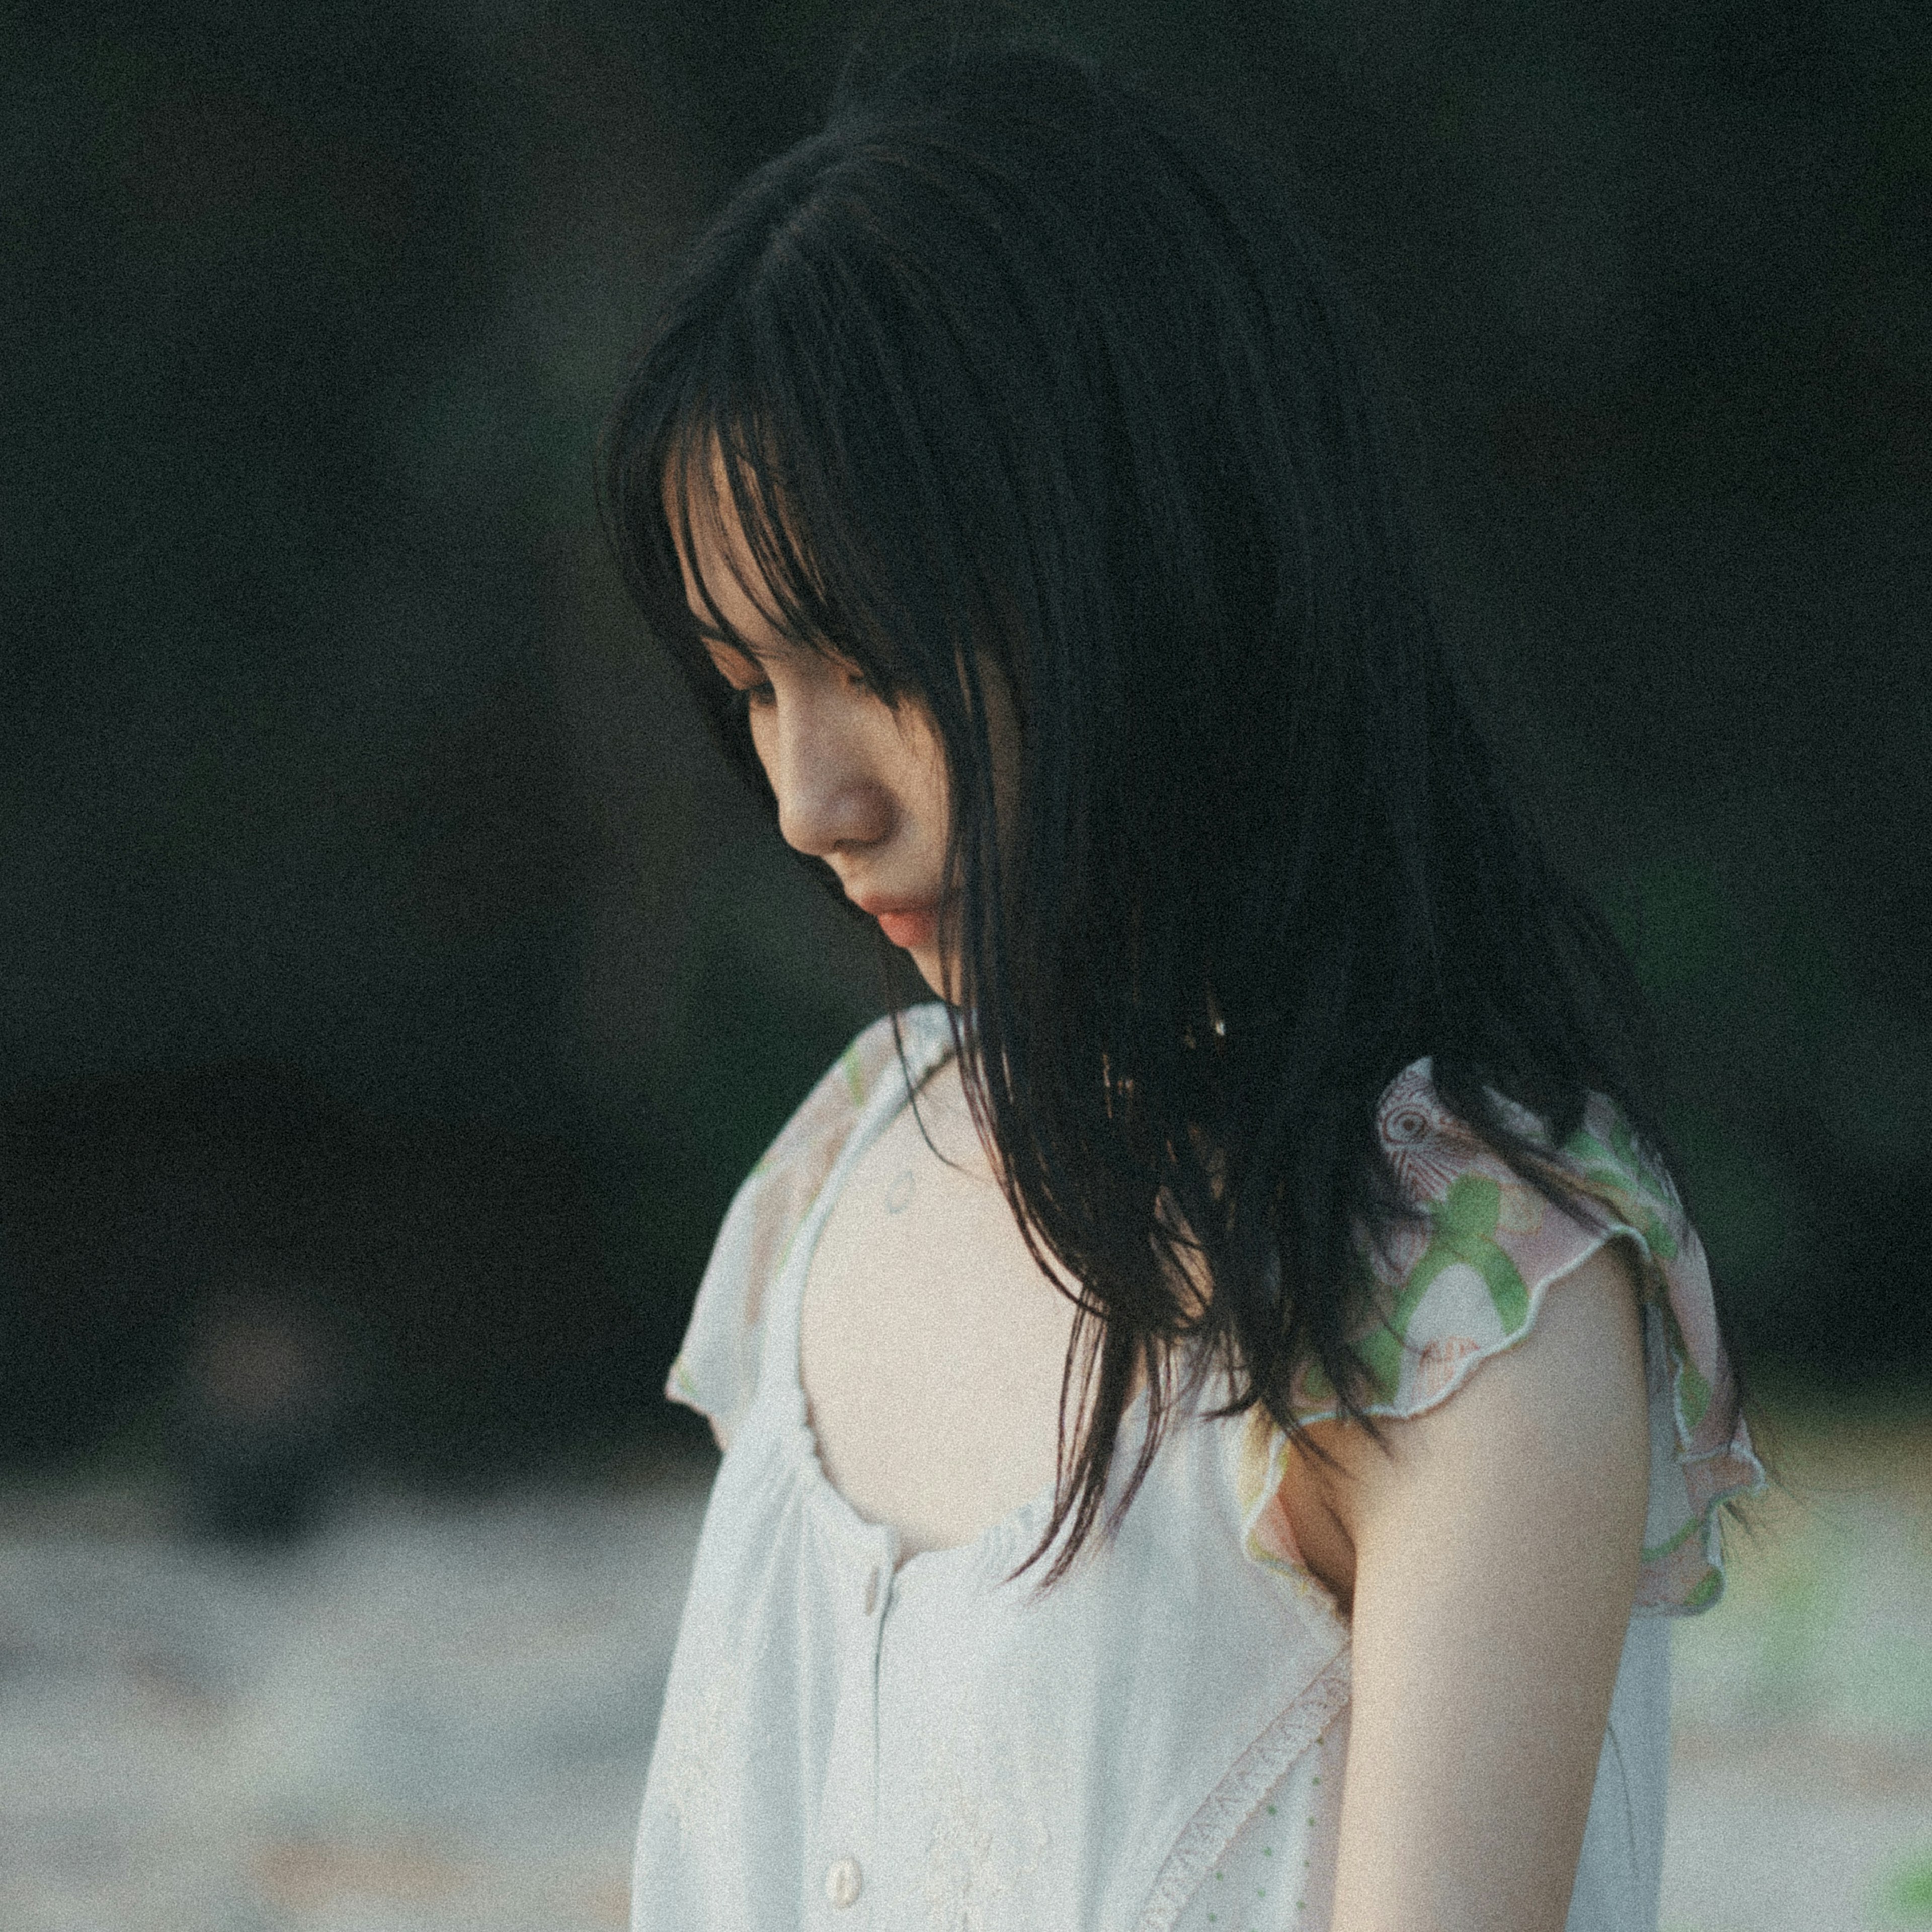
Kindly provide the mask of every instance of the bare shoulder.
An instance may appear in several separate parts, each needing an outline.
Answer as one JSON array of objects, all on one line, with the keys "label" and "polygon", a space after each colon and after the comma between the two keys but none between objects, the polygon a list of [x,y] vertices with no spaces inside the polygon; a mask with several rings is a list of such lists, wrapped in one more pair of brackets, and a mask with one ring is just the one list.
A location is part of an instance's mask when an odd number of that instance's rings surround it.
[{"label": "bare shoulder", "polygon": [[1307,1439],[1320,1454],[1291,1452],[1283,1496],[1306,1561],[1346,1606],[1353,1599],[1358,1552],[1384,1523],[1449,1510],[1467,1526],[1472,1510],[1487,1504],[1502,1523],[1560,1515],[1574,1521],[1622,1513],[1647,1489],[1648,1438],[1638,1280],[1622,1244],[1607,1244],[1547,1288],[1535,1322],[1520,1343],[1482,1363],[1463,1386],[1436,1406],[1406,1418],[1378,1420],[1378,1443],[1358,1425],[1334,1421],[1312,1425]]}]

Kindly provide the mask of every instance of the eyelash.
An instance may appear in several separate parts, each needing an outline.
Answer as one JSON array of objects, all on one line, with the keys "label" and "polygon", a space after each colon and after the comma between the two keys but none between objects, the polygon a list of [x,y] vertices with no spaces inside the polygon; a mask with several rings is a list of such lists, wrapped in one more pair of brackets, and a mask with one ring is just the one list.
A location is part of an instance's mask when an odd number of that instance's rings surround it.
[{"label": "eyelash", "polygon": [[[731,687],[728,700],[735,714],[744,718],[754,709],[763,709],[774,699],[775,693],[769,680],[748,687]],[[884,697],[873,682],[862,672],[849,673],[850,682],[857,689]]]}]

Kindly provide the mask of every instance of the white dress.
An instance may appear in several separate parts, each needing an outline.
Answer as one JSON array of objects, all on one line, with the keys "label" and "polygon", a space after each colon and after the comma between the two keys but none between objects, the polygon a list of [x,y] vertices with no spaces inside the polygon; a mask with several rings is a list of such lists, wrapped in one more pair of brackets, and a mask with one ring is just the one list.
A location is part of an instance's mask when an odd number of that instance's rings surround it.
[{"label": "white dress", "polygon": [[[1210,1419],[1211,1388],[1173,1426],[1114,1539],[1093,1546],[1052,1590],[1006,1580],[1043,1530],[1051,1498],[1040,1495],[966,1545],[900,1557],[895,1532],[861,1520],[819,1466],[799,1376],[799,1314],[812,1245],[852,1163],[905,1102],[909,1090],[884,1021],[861,1035],[814,1091],[739,1192],[722,1231],[669,1392],[716,1418],[730,1437],[706,1517],[647,1778],[633,1880],[635,1932],[1281,1932],[1327,1926],[1348,1720],[1349,1628],[1300,1562],[1277,1495],[1282,1442],[1264,1417]],[[1629,1237],[1643,1254],[1654,1455],[1644,1568],[1614,1696],[1568,1923],[1574,1932],[1654,1932],[1663,1832],[1670,1706],[1667,1612],[1706,1605],[1719,1588],[1715,1503],[1762,1478],[1743,1430],[1700,1436],[1726,1388],[1700,1250],[1603,1108],[1565,1149],[1605,1214],[1576,1221],[1539,1202],[1463,1138],[1435,1098],[1424,1061],[1394,1082],[1380,1106],[1384,1144],[1431,1218],[1408,1251],[1384,1258],[1393,1346],[1370,1354],[1380,1414],[1411,1414],[1448,1396],[1482,1360],[1527,1334],[1544,1289],[1612,1236]],[[950,1048],[945,1009],[934,1004],[902,1016],[913,1086]]]}]

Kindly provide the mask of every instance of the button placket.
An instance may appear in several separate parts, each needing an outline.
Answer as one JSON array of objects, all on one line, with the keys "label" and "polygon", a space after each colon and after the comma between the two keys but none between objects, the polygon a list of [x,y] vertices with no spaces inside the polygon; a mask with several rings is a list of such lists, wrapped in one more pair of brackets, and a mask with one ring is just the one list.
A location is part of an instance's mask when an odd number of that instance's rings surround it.
[{"label": "button placket", "polygon": [[842,1600],[842,1666],[836,1713],[813,1842],[815,1860],[807,1872],[808,1922],[849,1932],[873,1923],[878,1810],[878,1666],[880,1637],[892,1595],[892,1538],[884,1536],[845,1552],[836,1594]]}]

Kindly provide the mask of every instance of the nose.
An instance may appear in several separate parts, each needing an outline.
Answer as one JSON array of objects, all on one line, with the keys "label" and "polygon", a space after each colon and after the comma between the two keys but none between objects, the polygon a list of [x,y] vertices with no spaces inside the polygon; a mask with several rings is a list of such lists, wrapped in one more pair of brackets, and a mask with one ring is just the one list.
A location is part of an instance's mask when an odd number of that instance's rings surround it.
[{"label": "nose", "polygon": [[846,728],[824,706],[808,704],[778,706],[760,754],[778,805],[779,830],[788,844],[802,854],[824,859],[844,850],[875,844],[892,831],[895,808],[889,788],[868,754],[863,732]]}]

